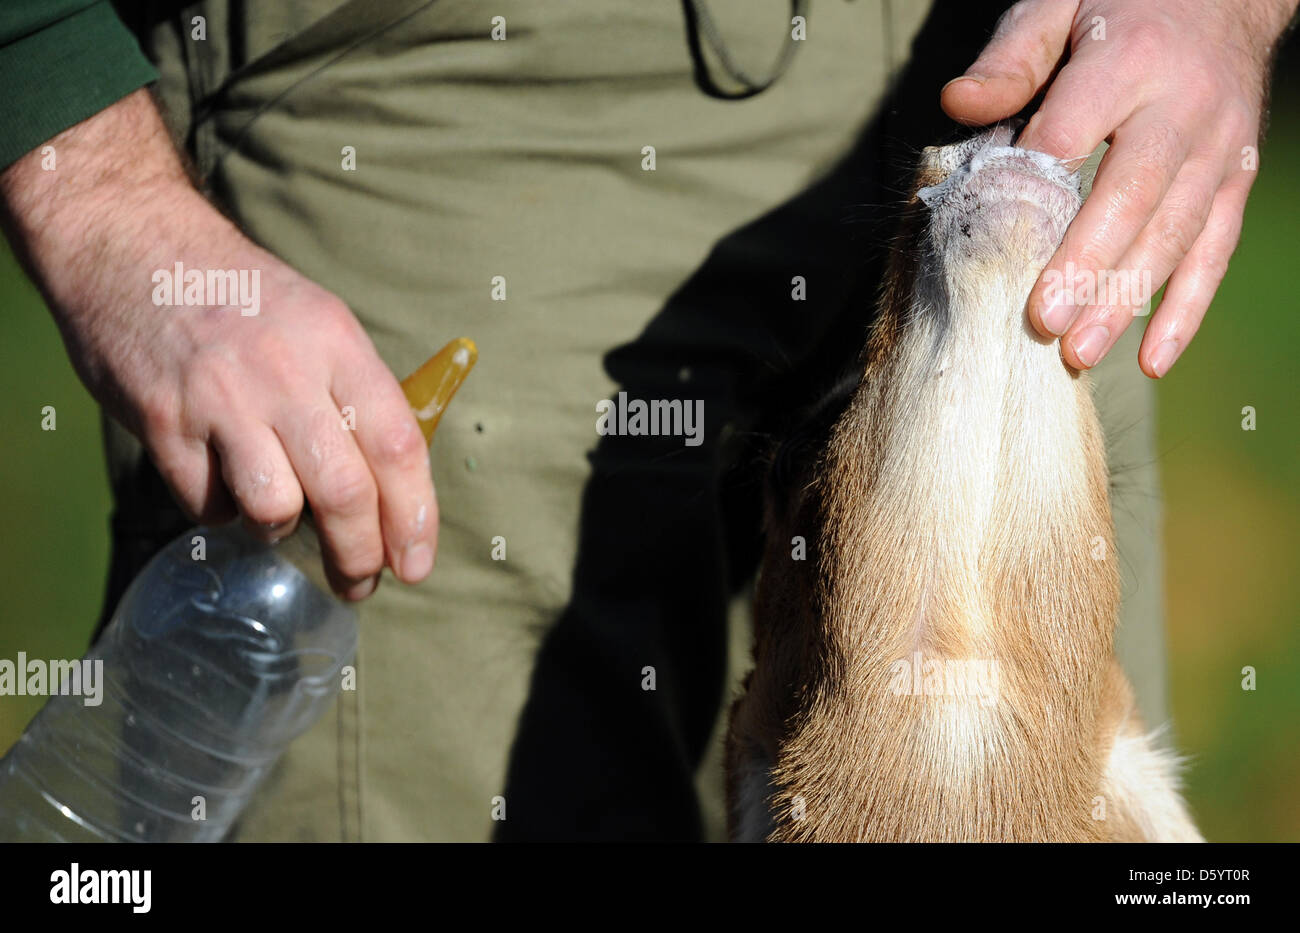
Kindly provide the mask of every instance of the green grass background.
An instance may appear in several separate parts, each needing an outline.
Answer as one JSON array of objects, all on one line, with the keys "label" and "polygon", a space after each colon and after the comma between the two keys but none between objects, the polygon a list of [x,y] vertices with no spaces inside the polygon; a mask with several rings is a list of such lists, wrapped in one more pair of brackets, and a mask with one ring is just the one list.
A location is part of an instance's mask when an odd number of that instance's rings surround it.
[{"label": "green grass background", "polygon": [[[1300,489],[1295,485],[1300,456],[1296,355],[1300,338],[1295,275],[1300,269],[1300,56],[1293,41],[1275,82],[1272,130],[1262,151],[1261,172],[1248,208],[1241,246],[1198,338],[1160,387],[1160,452],[1166,492],[1166,580],[1172,698],[1178,747],[1189,757],[1188,798],[1209,840],[1300,841]],[[14,658],[19,649],[42,659],[80,656],[98,611],[106,571],[108,495],[99,443],[97,410],[76,379],[40,298],[0,246],[0,523],[0,658]],[[0,749],[7,749],[40,706],[39,699],[4,697],[0,699]],[[1257,410],[1257,431],[1243,431],[1241,409],[1248,404]],[[57,410],[57,431],[41,431],[42,406]],[[1257,670],[1257,690],[1241,690],[1242,670],[1247,664]]]}]

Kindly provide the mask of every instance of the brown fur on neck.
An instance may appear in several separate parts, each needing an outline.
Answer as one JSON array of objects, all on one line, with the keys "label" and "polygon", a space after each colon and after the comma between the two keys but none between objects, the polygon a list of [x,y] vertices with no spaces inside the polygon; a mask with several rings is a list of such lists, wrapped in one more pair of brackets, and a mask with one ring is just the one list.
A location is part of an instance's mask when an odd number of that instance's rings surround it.
[{"label": "brown fur on neck", "polygon": [[[913,197],[906,209],[874,327],[865,347],[862,379],[848,407],[833,427],[823,453],[794,482],[794,501],[768,504],[768,535],[756,606],[755,669],[735,710],[728,746],[728,776],[732,802],[741,800],[758,762],[769,769],[769,840],[1093,841],[1115,836],[1108,823],[1094,818],[1111,738],[1119,727],[1119,698],[1127,688],[1112,661],[1112,638],[1119,598],[1102,438],[1085,380],[1062,366],[1052,382],[1069,402],[1051,438],[1070,475],[1049,498],[1003,483],[993,497],[977,559],[963,529],[945,528],[943,513],[910,500],[909,491],[932,481],[919,474],[900,478],[884,452],[899,449],[900,436],[931,437],[909,423],[909,388],[942,378],[942,368],[908,344],[926,209]],[[1001,675],[997,701],[987,706],[971,696],[899,695],[890,688],[897,663],[918,653],[937,662],[973,659],[996,662]],[[1004,476],[1012,475],[1023,436],[1006,430],[997,461]],[[807,560],[792,559],[792,538],[806,539]],[[932,169],[923,169],[917,188],[940,180]]]}]

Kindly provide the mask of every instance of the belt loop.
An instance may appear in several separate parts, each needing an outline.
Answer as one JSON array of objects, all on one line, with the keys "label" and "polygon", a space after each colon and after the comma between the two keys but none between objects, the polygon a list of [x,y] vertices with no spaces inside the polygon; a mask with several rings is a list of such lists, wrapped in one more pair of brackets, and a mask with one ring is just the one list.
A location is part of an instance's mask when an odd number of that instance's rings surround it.
[{"label": "belt loop", "polygon": [[[777,59],[766,78],[754,79],[732,58],[708,9],[706,0],[683,0],[686,16],[688,43],[694,64],[697,83],[708,95],[725,99],[738,100],[754,96],[772,86],[787,68],[796,50],[797,43],[791,30],[787,30],[785,41]],[[700,42],[701,34],[730,78],[741,86],[741,90],[725,90],[714,81]],[[791,0],[790,17],[800,16],[807,17],[808,0]]]}]

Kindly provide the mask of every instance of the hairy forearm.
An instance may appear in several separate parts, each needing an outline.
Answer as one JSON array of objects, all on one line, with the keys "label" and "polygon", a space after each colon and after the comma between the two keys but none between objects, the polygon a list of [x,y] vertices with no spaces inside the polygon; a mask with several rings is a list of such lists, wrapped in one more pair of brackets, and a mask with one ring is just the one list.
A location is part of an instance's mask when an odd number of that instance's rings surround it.
[{"label": "hairy forearm", "polygon": [[1294,27],[1297,10],[1300,6],[1300,0],[1261,0],[1264,12],[1264,20],[1261,24],[1266,34],[1280,37]]},{"label": "hairy forearm", "polygon": [[150,212],[132,209],[153,203],[158,197],[174,197],[192,187],[149,93],[142,89],[65,131],[23,157],[0,174],[0,201],[3,205],[6,233],[31,273],[44,288],[55,277],[66,278],[94,266],[106,235],[118,237],[131,232],[120,228],[132,216],[142,217]]},{"label": "hairy forearm", "polygon": [[123,399],[131,394],[123,385],[123,365],[145,367],[150,340],[182,347],[202,339],[191,334],[186,322],[161,316],[150,303],[151,273],[179,261],[191,262],[211,250],[223,254],[242,253],[246,265],[260,262],[261,254],[194,186],[148,91],[142,89],[56,136],[0,173],[0,198],[5,230],[17,256],[43,295],[68,348],[73,365],[90,391],[130,428],[137,429],[138,415]]}]

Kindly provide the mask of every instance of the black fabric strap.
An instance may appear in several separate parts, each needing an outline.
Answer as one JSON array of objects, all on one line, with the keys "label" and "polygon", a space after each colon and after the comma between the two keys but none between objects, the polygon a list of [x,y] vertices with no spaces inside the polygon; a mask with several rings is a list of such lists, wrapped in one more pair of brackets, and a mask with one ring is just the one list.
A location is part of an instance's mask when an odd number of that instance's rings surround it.
[{"label": "black fabric strap", "polygon": [[[688,41],[695,66],[696,81],[702,89],[711,96],[727,99],[743,99],[757,95],[773,85],[787,69],[796,49],[797,43],[791,31],[787,31],[785,41],[776,61],[764,78],[754,78],[732,57],[708,9],[706,0],[683,0],[686,13]],[[701,44],[702,36],[728,76],[740,88],[736,89],[725,89],[715,81]],[[791,17],[800,16],[807,17],[807,0],[791,0]]]}]

